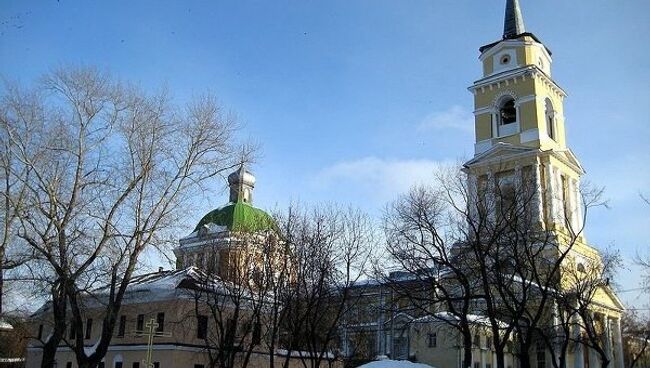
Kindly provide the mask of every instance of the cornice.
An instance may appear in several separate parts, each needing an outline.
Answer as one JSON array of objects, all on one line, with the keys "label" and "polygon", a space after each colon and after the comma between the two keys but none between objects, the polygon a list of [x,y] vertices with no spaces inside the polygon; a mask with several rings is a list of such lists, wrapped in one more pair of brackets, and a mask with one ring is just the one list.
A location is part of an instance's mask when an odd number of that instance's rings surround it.
[{"label": "cornice", "polygon": [[568,95],[557,83],[538,67],[535,65],[529,65],[520,68],[503,72],[475,81],[473,85],[467,88],[469,91],[476,95],[479,93],[485,93],[486,89],[490,91],[495,89],[501,88],[502,85],[507,86],[511,84],[518,84],[520,80],[523,82],[528,78],[534,79],[539,78],[562,99],[568,96]]}]

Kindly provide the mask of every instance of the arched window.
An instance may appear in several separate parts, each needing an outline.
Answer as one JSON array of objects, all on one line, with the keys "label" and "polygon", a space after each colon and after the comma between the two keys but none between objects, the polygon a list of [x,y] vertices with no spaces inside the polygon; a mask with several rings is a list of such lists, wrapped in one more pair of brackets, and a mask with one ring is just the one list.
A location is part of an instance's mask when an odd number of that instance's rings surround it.
[{"label": "arched window", "polygon": [[552,139],[555,139],[555,119],[553,106],[551,100],[547,98],[545,102],[545,115],[547,132],[548,136]]},{"label": "arched window", "polygon": [[517,122],[517,115],[516,111],[515,102],[513,98],[508,98],[500,105],[499,114],[499,125],[505,125],[515,123]]}]

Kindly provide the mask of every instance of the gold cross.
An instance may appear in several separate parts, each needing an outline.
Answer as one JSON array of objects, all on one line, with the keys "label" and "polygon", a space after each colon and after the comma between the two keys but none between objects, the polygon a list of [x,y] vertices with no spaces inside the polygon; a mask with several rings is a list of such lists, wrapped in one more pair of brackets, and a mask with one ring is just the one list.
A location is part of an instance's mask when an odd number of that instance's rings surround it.
[{"label": "gold cross", "polygon": [[146,331],[143,335],[148,336],[148,342],[146,359],[143,360],[144,368],[153,368],[152,355],[152,349],[153,341],[154,337],[172,337],[171,333],[165,333],[161,331],[156,331],[159,326],[154,317],[146,323],[145,328],[146,326]]}]

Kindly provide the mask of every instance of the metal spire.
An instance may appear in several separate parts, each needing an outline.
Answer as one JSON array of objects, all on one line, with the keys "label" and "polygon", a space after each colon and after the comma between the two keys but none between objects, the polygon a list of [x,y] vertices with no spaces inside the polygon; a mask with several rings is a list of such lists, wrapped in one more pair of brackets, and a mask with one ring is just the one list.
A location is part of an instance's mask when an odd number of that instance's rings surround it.
[{"label": "metal spire", "polygon": [[507,0],[506,8],[505,13],[504,30],[503,39],[513,38],[521,34],[526,32],[525,29],[523,18],[520,6],[518,0]]}]

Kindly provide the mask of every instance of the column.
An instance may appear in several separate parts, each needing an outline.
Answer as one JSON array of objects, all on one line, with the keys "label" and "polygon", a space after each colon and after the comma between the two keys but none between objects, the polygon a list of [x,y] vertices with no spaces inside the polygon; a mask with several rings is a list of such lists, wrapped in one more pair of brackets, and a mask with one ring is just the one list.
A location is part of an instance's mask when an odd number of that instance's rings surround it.
[{"label": "column", "polygon": [[612,319],[613,324],[611,328],[613,333],[614,341],[615,366],[615,368],[624,368],[623,344],[622,337],[621,327],[620,322],[620,318],[615,318],[617,319]]},{"label": "column", "polygon": [[[598,353],[595,349],[588,347],[589,351],[589,368],[599,368],[601,365],[600,357]],[[596,321],[598,317],[597,317],[596,313],[592,312],[591,311],[591,316],[593,321]]]},{"label": "column", "polygon": [[478,192],[478,178],[474,175],[468,175],[468,196],[469,212],[470,218],[474,221],[479,221],[479,213],[478,208],[480,200],[480,196]]},{"label": "column", "polygon": [[589,350],[589,368],[598,368],[602,365],[601,364],[599,355],[596,350],[592,348],[588,348]]},{"label": "column", "polygon": [[533,199],[531,208],[536,208],[537,213],[533,214],[533,218],[537,218],[538,223],[544,223],[543,203],[544,201],[542,197],[546,194],[542,192],[543,186],[541,182],[540,167],[539,163],[537,161],[533,166],[533,179],[535,183],[534,186],[534,190],[536,190],[536,194]]},{"label": "column", "polygon": [[578,188],[578,182],[574,179],[569,179],[569,187],[571,198],[569,202],[571,205],[571,226],[574,232],[577,233],[580,231],[579,223],[581,222],[578,220],[579,212],[578,206],[580,194],[580,188]]},{"label": "column", "polygon": [[486,193],[485,200],[485,204],[487,211],[487,220],[494,221],[496,217],[495,185],[497,185],[496,180],[494,173],[490,170],[487,174]]},{"label": "column", "polygon": [[559,357],[560,349],[559,343],[562,337],[562,331],[560,317],[560,312],[556,300],[553,304],[553,329],[555,335],[553,341],[553,350],[555,358],[555,366],[559,366]]},{"label": "column", "polygon": [[548,206],[548,218],[549,222],[554,223],[558,223],[557,214],[557,201],[556,197],[557,185],[556,180],[555,173],[551,165],[547,164],[544,168],[546,171],[545,175],[547,184],[546,199]]},{"label": "column", "polygon": [[584,364],[583,349],[582,343],[580,342],[581,336],[580,326],[578,322],[578,317],[575,317],[574,333],[574,337],[576,341],[575,343],[574,356],[574,368],[584,368]]},{"label": "column", "polygon": [[610,361],[610,365],[614,363],[612,359],[612,340],[610,324],[609,317],[605,315],[604,318],[604,322],[605,344],[605,349],[604,349],[607,357]]}]

